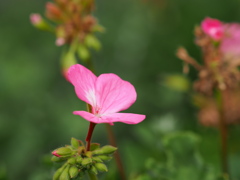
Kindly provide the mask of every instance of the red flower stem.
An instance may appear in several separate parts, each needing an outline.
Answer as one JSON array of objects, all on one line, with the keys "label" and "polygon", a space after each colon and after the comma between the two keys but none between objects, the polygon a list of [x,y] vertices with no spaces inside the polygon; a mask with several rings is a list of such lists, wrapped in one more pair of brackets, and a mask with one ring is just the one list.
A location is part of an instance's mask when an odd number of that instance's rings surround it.
[{"label": "red flower stem", "polygon": [[96,123],[94,123],[90,122],[88,133],[86,138],[87,146],[87,151],[89,151],[90,150],[91,140],[94,128],[95,128]]},{"label": "red flower stem", "polygon": [[[121,159],[119,152],[120,151],[116,151],[114,154],[114,157],[119,171],[120,177],[121,175],[121,180],[125,180],[127,179],[125,173]],[[108,134],[109,141],[111,145],[117,147],[116,139],[112,130],[112,127],[108,124],[106,124],[106,126]]]},{"label": "red flower stem", "polygon": [[226,121],[224,110],[224,99],[223,94],[224,96],[224,92],[225,91],[221,90],[219,108],[220,119],[219,123],[219,127],[221,143],[221,157],[222,167],[222,171],[224,175],[228,176],[229,173],[228,168],[228,149],[227,151],[228,143],[228,131]]}]

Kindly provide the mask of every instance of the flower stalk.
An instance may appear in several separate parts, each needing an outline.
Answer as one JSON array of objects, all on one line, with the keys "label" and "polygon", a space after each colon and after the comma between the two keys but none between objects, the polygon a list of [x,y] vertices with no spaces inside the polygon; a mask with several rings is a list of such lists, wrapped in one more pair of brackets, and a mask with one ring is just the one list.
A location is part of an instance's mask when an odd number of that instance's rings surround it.
[{"label": "flower stalk", "polygon": [[95,128],[96,124],[97,123],[94,123],[90,122],[88,133],[86,138],[87,146],[87,151],[90,151],[91,140],[94,128]]},{"label": "flower stalk", "polygon": [[224,175],[228,175],[229,174],[228,167],[228,148],[227,150],[228,144],[228,130],[225,117],[224,108],[224,100],[223,96],[224,90],[221,90],[220,93],[219,110],[220,117],[219,120],[219,127],[221,143],[221,157],[222,171]]}]

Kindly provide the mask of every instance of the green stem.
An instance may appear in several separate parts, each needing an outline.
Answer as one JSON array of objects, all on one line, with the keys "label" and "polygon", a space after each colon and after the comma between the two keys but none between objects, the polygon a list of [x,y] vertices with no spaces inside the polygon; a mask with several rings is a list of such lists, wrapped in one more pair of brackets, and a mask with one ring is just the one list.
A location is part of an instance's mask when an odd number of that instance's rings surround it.
[{"label": "green stem", "polygon": [[95,174],[88,172],[88,174],[89,180],[98,180],[97,176]]},{"label": "green stem", "polygon": [[228,149],[227,151],[228,143],[228,129],[227,127],[224,109],[224,92],[222,89],[220,93],[219,111],[220,116],[219,127],[221,143],[221,155],[222,167],[222,171],[224,175],[228,175],[229,174],[228,169]]}]

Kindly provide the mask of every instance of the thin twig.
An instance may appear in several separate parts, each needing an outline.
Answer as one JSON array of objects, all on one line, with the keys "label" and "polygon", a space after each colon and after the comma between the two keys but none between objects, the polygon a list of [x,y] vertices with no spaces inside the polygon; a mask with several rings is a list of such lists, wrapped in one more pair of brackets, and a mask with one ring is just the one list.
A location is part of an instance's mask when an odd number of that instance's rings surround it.
[{"label": "thin twig", "polygon": [[219,123],[219,127],[221,142],[221,155],[222,167],[222,171],[224,175],[228,175],[229,174],[228,167],[228,149],[227,151],[228,143],[228,131],[225,117],[224,106],[224,97],[223,99],[224,90],[221,90],[220,93],[221,93],[220,95],[219,110],[220,118]]},{"label": "thin twig", "polygon": [[195,59],[190,56],[189,55],[186,50],[185,48],[181,47],[180,46],[177,50],[177,54],[176,52],[177,57],[184,61],[185,63],[190,64],[195,68],[198,70],[202,70],[203,68]]}]

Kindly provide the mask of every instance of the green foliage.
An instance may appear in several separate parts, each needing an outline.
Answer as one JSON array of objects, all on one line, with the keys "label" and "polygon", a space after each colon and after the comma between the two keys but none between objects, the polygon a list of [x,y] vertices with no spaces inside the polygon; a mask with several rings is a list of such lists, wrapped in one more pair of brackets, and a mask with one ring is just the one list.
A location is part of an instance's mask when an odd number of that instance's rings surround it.
[{"label": "green foliage", "polygon": [[[213,166],[208,165],[203,159],[199,152],[199,147],[200,137],[193,133],[189,132],[179,132],[177,133],[172,133],[164,136],[162,140],[163,144],[163,150],[166,156],[166,159],[162,161],[158,161],[154,158],[150,158],[145,162],[146,173],[140,175],[136,177],[136,180],[149,180],[153,179],[164,180],[186,180],[186,177],[191,177],[191,180],[217,180],[220,178],[216,172]],[[224,179],[227,180],[227,178]]]}]

